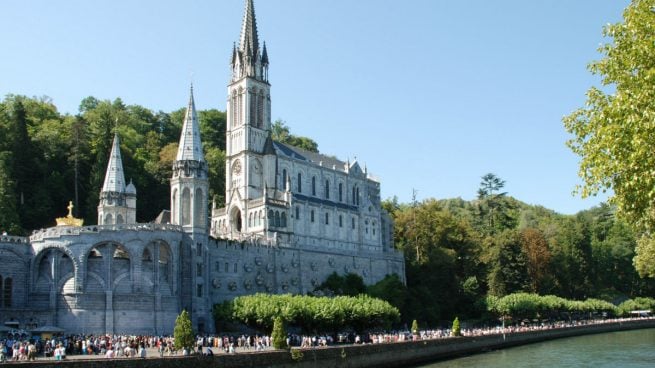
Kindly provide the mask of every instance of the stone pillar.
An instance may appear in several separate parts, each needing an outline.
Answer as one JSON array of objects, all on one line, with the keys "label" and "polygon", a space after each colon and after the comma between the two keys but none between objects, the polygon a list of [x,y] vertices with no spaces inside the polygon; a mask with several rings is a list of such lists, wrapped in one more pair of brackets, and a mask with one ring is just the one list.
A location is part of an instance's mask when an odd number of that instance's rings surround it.
[{"label": "stone pillar", "polygon": [[113,302],[113,291],[106,291],[106,297],[105,320],[105,333],[110,334],[114,334],[114,325]]}]

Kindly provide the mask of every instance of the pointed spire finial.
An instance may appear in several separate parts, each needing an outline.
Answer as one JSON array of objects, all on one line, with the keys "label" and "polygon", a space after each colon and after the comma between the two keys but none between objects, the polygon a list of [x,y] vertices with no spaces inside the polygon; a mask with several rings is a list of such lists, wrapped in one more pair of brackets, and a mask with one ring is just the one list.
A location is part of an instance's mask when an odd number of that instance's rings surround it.
[{"label": "pointed spire finial", "polygon": [[190,96],[188,106],[186,111],[182,130],[176,158],[177,161],[183,161],[187,160],[204,162],[204,155],[201,142],[198,116],[196,111],[193,92],[193,85],[191,82],[190,89]]},{"label": "pointed spire finial", "polygon": [[256,56],[259,50],[258,38],[256,21],[253,0],[245,0],[245,9],[239,48],[242,52],[251,54]]},{"label": "pointed spire finial", "polygon": [[115,132],[113,143],[108,164],[104,182],[102,192],[112,192],[125,193],[125,182],[120,149],[120,140],[117,132]]}]

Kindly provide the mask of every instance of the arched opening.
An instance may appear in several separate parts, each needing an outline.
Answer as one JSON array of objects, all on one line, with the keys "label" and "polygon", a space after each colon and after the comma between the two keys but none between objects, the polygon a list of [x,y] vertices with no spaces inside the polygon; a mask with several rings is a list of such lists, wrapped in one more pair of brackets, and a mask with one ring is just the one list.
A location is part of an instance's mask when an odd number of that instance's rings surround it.
[{"label": "arched opening", "polygon": [[184,188],[181,199],[182,199],[181,208],[182,206],[182,224],[185,225],[189,225],[191,220],[190,215],[190,192],[189,188]]},{"label": "arched opening", "polygon": [[311,184],[312,195],[315,196],[316,194],[316,178],[314,177],[312,177]]},{"label": "arched opening", "polygon": [[232,213],[232,223],[234,226],[234,230],[238,231],[236,232],[241,232],[242,230],[242,223],[241,212],[239,208],[234,208],[233,212]]},{"label": "arched opening", "polygon": [[204,198],[202,188],[197,188],[195,192],[194,205],[194,222],[196,226],[204,227],[206,223],[205,214]]},{"label": "arched opening", "polygon": [[169,246],[164,242],[160,241],[155,243],[154,247],[155,246],[158,252],[158,260],[156,265],[159,282],[159,290],[164,294],[171,294],[173,289],[173,280],[172,276],[173,274],[173,270],[172,253]]},{"label": "arched opening", "polygon": [[280,218],[280,226],[284,228],[287,226],[287,222],[286,213],[284,212],[282,212]]},{"label": "arched opening", "polygon": [[338,188],[338,194],[339,202],[342,202],[343,200],[343,184],[341,183],[339,183]]},{"label": "arched opening", "polygon": [[111,214],[107,214],[105,217],[104,225],[105,223],[105,225],[109,225],[113,223],[113,219]]},{"label": "arched opening", "polygon": [[176,202],[177,196],[177,189],[174,189],[173,192],[172,196],[171,211],[172,218],[177,218],[177,200]]},{"label": "arched opening", "polygon": [[123,218],[121,214],[118,214],[116,218],[116,224],[123,224],[124,222]]},{"label": "arched opening", "polygon": [[142,261],[145,262],[151,262],[152,260],[152,256],[149,249],[147,248],[145,248],[142,254]]},{"label": "arched opening", "polygon": [[297,187],[298,193],[302,193],[302,177],[301,173],[298,173],[297,178]]},{"label": "arched opening", "polygon": [[275,211],[275,215],[274,224],[275,227],[280,227],[280,215],[278,211]]}]

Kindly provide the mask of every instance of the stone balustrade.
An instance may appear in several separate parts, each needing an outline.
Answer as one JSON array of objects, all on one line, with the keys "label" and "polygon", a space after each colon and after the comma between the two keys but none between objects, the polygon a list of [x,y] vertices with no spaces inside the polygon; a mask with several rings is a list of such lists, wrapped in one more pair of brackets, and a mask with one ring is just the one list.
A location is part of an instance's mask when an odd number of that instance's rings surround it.
[{"label": "stone balustrade", "polygon": [[[58,238],[64,236],[97,233],[104,231],[123,231],[127,230],[138,231],[182,231],[182,227],[177,225],[148,223],[138,223],[136,224],[126,224],[104,225],[93,225],[81,227],[53,227],[34,231],[32,235],[29,237],[29,241],[34,242],[52,238]],[[26,243],[28,238],[24,238]]]},{"label": "stone balustrade", "polygon": [[25,237],[9,235],[4,235],[0,236],[0,243],[27,243],[29,242],[29,238]]}]

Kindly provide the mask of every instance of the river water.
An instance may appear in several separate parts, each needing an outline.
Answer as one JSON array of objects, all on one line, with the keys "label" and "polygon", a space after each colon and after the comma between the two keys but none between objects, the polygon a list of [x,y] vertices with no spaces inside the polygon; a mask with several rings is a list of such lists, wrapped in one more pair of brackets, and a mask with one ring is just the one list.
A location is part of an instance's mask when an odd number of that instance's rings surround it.
[{"label": "river water", "polygon": [[655,367],[655,329],[644,329],[583,336],[561,339],[500,350],[421,366],[420,368],[438,368],[483,367],[487,368],[502,367],[603,367],[611,368],[620,367]]}]

